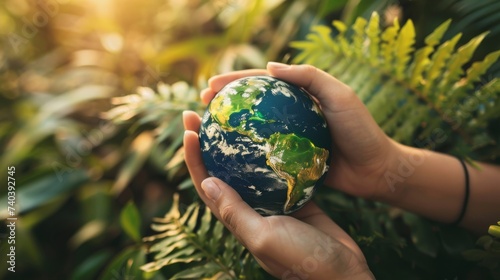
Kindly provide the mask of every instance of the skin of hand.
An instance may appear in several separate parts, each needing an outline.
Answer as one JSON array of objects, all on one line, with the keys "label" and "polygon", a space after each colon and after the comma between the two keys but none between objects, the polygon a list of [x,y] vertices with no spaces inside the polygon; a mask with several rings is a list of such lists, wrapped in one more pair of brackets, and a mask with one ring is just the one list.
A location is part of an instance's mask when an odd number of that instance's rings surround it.
[{"label": "skin of hand", "polygon": [[[182,115],[186,131],[184,137],[185,159],[196,189],[202,199],[215,215],[236,237],[252,254],[263,268],[271,274],[282,279],[374,279],[372,274],[361,251],[354,241],[320,209],[312,202],[307,203],[303,208],[289,216],[275,216],[263,217],[244,202],[235,190],[222,181],[216,178],[210,178],[202,160],[198,132],[202,120],[195,112],[187,111]],[[210,81],[218,87],[212,87],[202,93],[202,97],[206,102],[213,97],[215,88],[220,89],[226,83],[239,77],[251,75],[267,74],[261,70],[239,72],[222,76],[222,80],[215,78]]]}]

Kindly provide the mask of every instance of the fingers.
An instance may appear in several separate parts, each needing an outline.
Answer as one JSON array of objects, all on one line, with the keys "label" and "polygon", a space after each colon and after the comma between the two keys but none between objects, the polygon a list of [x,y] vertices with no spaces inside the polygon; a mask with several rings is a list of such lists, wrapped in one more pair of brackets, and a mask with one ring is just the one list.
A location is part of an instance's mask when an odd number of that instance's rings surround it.
[{"label": "fingers", "polygon": [[215,76],[209,79],[209,87],[201,92],[201,99],[204,104],[208,104],[213,98],[217,92],[221,90],[224,86],[234,80],[241,78],[250,76],[263,75],[270,75],[267,71],[263,69],[251,69],[249,70],[244,70],[232,72]]},{"label": "fingers", "polygon": [[312,95],[317,98],[324,109],[333,112],[349,110],[363,106],[361,101],[357,97],[350,87],[346,85],[327,73],[319,69],[309,65],[290,65],[273,62],[269,62],[267,65],[267,69],[271,75],[284,80],[295,84],[305,89]]},{"label": "fingers", "polygon": [[207,171],[202,159],[201,155],[200,146],[198,138],[198,134],[194,131],[186,130],[184,134],[185,161],[192,179],[195,186],[199,187],[204,179],[208,177]]},{"label": "fingers", "polygon": [[196,113],[192,111],[183,111],[183,123],[186,130],[184,134],[184,140],[183,138],[185,153],[185,161],[195,186],[200,186],[202,180],[208,177],[208,174],[204,165],[201,155],[200,145],[197,132],[200,128],[201,120],[200,116]]},{"label": "fingers", "polygon": [[201,122],[201,118],[196,112],[192,111],[184,111],[183,114],[183,120],[184,128],[187,130],[195,131],[195,132],[199,131]]},{"label": "fingers", "polygon": [[270,75],[295,84],[306,89],[313,97],[317,99],[324,111],[338,112],[355,109],[359,109],[363,105],[351,88],[327,73],[315,67],[308,65],[290,65],[273,62],[269,62],[267,66],[267,71],[263,69],[254,69],[237,71],[212,77],[209,81],[209,87],[201,92],[201,98],[204,104],[208,104],[218,91],[220,91],[225,85],[234,80],[248,76],[261,75]]},{"label": "fingers", "polygon": [[205,195],[201,197],[207,205],[217,217],[238,239],[243,245],[251,250],[253,246],[252,242],[259,239],[259,233],[260,235],[266,223],[263,217],[254,210],[246,203],[242,199],[236,191],[228,185],[219,179],[212,177],[202,181],[201,188],[197,190]]},{"label": "fingers", "polygon": [[336,240],[343,244],[358,256],[363,256],[362,252],[352,239],[346,232],[327,216],[325,212],[318,207],[314,202],[309,202],[302,208],[296,212],[291,215],[295,218],[313,226],[327,235],[334,236]]}]

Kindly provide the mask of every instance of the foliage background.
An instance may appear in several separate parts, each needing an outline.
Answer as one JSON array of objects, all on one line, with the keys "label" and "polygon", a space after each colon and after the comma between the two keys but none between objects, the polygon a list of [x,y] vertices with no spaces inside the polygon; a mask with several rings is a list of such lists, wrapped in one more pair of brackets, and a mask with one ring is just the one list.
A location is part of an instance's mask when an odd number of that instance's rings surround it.
[{"label": "foliage background", "polygon": [[[150,227],[154,217],[162,217],[172,206],[174,193],[179,194],[179,203],[168,213],[181,212],[168,216],[176,221],[182,217],[193,222],[185,229],[195,233],[208,218],[210,225],[205,231],[225,239],[224,249],[215,247],[213,255],[223,254],[230,248],[244,259],[233,273],[244,273],[250,278],[267,278],[225,232],[218,233],[217,224],[196,205],[197,200],[182,159],[180,114],[184,109],[203,110],[198,99],[198,92],[212,74],[253,67],[263,67],[268,60],[294,62],[299,51],[290,47],[290,42],[304,40],[313,25],[340,19],[350,26],[359,15],[368,19],[374,10],[380,13],[382,26],[390,26],[396,17],[401,24],[411,17],[416,29],[416,48],[423,46],[425,37],[449,17],[453,21],[442,39],[447,41],[460,31],[464,34],[457,45],[462,45],[483,32],[490,31],[471,59],[479,60],[497,49],[500,36],[500,4],[495,0],[391,1],[340,0],[336,1],[164,0],[141,1],[5,0],[0,7],[0,132],[2,181],[7,181],[6,166],[15,166],[17,192],[16,275],[8,274],[6,262],[0,262],[0,277],[23,279],[167,279],[191,267],[188,258],[164,267],[158,272],[144,272],[138,267],[153,260],[154,254],[146,254],[151,245],[140,237],[156,234]],[[317,194],[317,201],[361,246],[376,275],[382,279],[469,279],[494,277],[487,268],[463,257],[462,251],[475,248],[476,238],[461,230],[436,224],[390,207],[324,190]],[[500,65],[497,61],[483,77],[483,84],[500,76]],[[0,190],[0,215],[5,219],[7,205],[6,188]],[[7,254],[6,227],[2,226],[1,257]],[[490,122],[490,127],[499,127],[496,119]],[[226,265],[238,259],[227,257]],[[498,157],[489,160],[498,163]]]}]

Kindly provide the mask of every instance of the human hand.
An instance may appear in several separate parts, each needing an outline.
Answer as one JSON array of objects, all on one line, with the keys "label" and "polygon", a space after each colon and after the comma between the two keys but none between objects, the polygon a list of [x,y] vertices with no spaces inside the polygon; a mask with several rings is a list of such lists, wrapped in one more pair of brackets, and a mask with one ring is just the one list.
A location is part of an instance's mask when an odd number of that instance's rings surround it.
[{"label": "human hand", "polygon": [[391,190],[384,176],[387,171],[395,169],[399,150],[398,144],[393,141],[380,129],[363,103],[349,87],[323,71],[308,65],[289,65],[277,63],[269,63],[266,70],[244,70],[216,76],[210,79],[208,88],[201,93],[203,103],[208,103],[220,89],[233,80],[251,75],[270,75],[295,84],[305,89],[317,100],[325,116],[330,129],[333,141],[333,155],[329,171],[325,180],[325,184],[353,195],[368,198],[374,198],[383,196]]},{"label": "human hand", "polygon": [[184,125],[186,129],[184,137],[185,159],[196,189],[202,199],[215,215],[236,237],[252,254],[263,268],[271,274],[282,279],[374,279],[369,270],[362,252],[353,240],[320,209],[313,202],[309,202],[301,209],[289,216],[275,216],[263,217],[242,200],[238,193],[222,181],[216,178],[210,178],[202,160],[200,146],[197,132],[202,121],[196,113],[188,111],[184,113]]}]

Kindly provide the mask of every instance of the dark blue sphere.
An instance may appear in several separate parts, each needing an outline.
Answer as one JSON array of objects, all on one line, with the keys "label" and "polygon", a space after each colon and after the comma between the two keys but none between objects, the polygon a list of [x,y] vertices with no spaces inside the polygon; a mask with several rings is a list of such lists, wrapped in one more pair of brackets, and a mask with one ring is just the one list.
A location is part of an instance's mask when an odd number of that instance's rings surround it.
[{"label": "dark blue sphere", "polygon": [[225,86],[211,101],[203,117],[199,135],[203,160],[210,176],[218,177],[234,188],[249,205],[262,215],[271,215],[288,214],[301,208],[311,197],[316,187],[321,184],[329,167],[331,152],[331,136],[325,119],[319,107],[304,90],[294,85],[269,76],[252,76],[236,80]]}]

